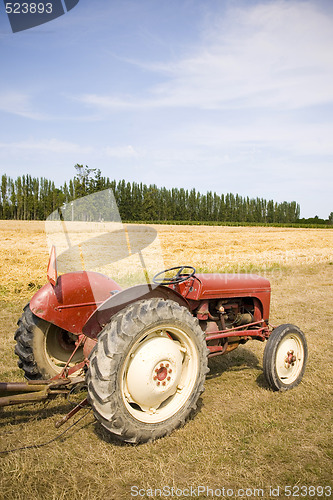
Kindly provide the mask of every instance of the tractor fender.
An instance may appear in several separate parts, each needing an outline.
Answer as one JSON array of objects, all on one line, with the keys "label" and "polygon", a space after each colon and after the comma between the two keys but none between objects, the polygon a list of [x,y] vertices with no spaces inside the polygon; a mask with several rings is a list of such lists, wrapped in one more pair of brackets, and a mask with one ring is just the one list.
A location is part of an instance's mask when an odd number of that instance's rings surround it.
[{"label": "tractor fender", "polygon": [[159,286],[148,284],[143,285],[137,285],[114,294],[113,296],[109,298],[94,311],[88,319],[82,330],[85,335],[93,339],[96,339],[99,333],[115,314],[129,305],[139,300],[144,300],[152,298],[161,298],[167,300],[172,300],[185,307],[190,310],[190,306],[188,302],[184,297],[174,290],[168,287],[159,285]]},{"label": "tractor fender", "polygon": [[113,280],[102,274],[88,271],[81,271],[79,272],[67,273],[59,276],[54,284],[50,282],[43,286],[33,297],[30,302],[30,308],[34,315],[60,327],[67,331],[78,335],[82,333],[82,328],[93,311],[110,297],[110,294],[120,291],[121,287]]}]

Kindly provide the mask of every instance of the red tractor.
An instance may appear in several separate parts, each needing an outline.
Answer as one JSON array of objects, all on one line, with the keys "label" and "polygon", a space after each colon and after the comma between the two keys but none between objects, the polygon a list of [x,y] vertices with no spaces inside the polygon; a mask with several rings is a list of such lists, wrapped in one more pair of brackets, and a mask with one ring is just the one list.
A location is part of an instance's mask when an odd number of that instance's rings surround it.
[{"label": "red tractor", "polygon": [[82,271],[57,275],[55,251],[52,249],[48,271],[48,283],[35,294],[18,323],[15,351],[30,386],[42,384],[41,379],[48,380],[48,388],[61,390],[61,382],[65,384],[78,374],[84,373],[87,389],[87,401],[92,407],[96,418],[106,429],[124,441],[133,443],[144,442],[165,436],[181,425],[195,412],[198,400],[204,389],[205,378],[208,371],[208,358],[227,353],[250,340],[267,341],[263,359],[263,371],[269,386],[276,391],[288,390],[299,384],[303,376],[307,357],[307,346],[305,336],[297,326],[286,324],[273,328],[269,325],[270,281],[257,275],[235,274],[198,274],[192,266],[175,267],[154,275],[153,284],[139,285],[122,290],[118,284],[107,276],[91,271]]}]

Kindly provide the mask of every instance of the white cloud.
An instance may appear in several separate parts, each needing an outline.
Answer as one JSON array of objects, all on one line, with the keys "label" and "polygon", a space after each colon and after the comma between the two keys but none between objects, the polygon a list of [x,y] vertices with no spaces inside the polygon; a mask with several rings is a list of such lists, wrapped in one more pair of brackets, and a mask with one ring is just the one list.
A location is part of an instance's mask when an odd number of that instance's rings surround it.
[{"label": "white cloud", "polygon": [[320,10],[314,3],[289,1],[277,1],[244,8],[230,8],[225,17],[217,17],[214,21],[214,25],[207,24],[200,47],[193,49],[192,54],[170,63],[142,64],[144,68],[165,75],[165,82],[147,89],[145,94],[139,96],[130,96],[85,94],[78,98],[83,102],[101,109],[108,110],[160,107],[190,107],[202,109],[218,109],[273,108],[294,109],[333,101],[333,19]]},{"label": "white cloud", "polygon": [[76,99],[88,105],[101,109],[125,109],[123,108],[131,109],[134,107],[138,107],[138,108],[146,106],[148,104],[143,101],[139,101],[131,99],[131,97],[125,98],[114,97],[105,95],[89,94],[84,94],[75,98]]},{"label": "white cloud", "polygon": [[188,145],[193,144],[197,148],[203,147],[207,149],[214,148],[225,150],[229,148],[241,148],[242,145],[249,148],[251,145],[255,148],[263,148],[276,150],[280,148],[285,154],[306,155],[314,155],[318,156],[333,155],[332,128],[330,124],[322,124],[300,123],[296,125],[276,119],[274,123],[270,123],[266,120],[259,120],[250,126],[244,125],[229,126],[221,124],[215,124],[203,121],[198,124],[187,125],[180,128],[171,136],[169,136],[169,140],[180,145]]},{"label": "white cloud", "polygon": [[9,91],[11,92],[3,92],[0,96],[0,111],[8,113],[35,120],[43,120],[47,118],[45,115],[33,110],[30,96],[26,94],[19,92]]},{"label": "white cloud", "polygon": [[125,158],[129,159],[131,158],[135,158],[139,156],[139,153],[130,145],[126,146],[110,147],[103,148],[102,153],[107,157],[112,157],[120,159]]},{"label": "white cloud", "polygon": [[12,142],[8,143],[0,142],[0,149],[5,150],[15,151],[22,150],[38,151],[54,153],[88,153],[91,151],[91,147],[84,147],[78,144],[73,143],[56,139],[51,139],[39,141],[33,140],[28,140],[16,142]]}]

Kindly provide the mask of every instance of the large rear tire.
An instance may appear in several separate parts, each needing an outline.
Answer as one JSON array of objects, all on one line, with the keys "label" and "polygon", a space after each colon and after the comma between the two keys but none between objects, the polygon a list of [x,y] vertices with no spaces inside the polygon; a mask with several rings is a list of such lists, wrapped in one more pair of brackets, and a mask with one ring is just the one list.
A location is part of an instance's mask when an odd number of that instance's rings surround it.
[{"label": "large rear tire", "polygon": [[184,423],[196,409],[198,400],[204,389],[205,376],[208,371],[207,364],[207,348],[203,332],[198,322],[187,309],[170,300],[157,299],[141,300],[130,305],[115,315],[100,333],[97,344],[90,355],[90,364],[87,374],[88,398],[97,419],[106,429],[123,441],[134,443],[151,441],[169,434]]},{"label": "large rear tire", "polygon": [[297,386],[301,381],[303,377],[305,369],[308,353],[307,343],[304,333],[296,326],[289,324],[283,324],[274,329],[269,337],[264,351],[263,364],[264,375],[271,388],[275,391],[283,391],[291,389]]},{"label": "large rear tire", "polygon": [[[18,328],[14,337],[17,343],[15,347],[15,354],[19,357],[18,366],[24,371],[25,376],[28,380],[49,379],[59,374],[69,358],[75,347],[76,336],[68,332],[53,324],[39,318],[33,314],[28,303],[18,323]],[[74,355],[71,365],[84,360],[83,349],[81,346]]]}]

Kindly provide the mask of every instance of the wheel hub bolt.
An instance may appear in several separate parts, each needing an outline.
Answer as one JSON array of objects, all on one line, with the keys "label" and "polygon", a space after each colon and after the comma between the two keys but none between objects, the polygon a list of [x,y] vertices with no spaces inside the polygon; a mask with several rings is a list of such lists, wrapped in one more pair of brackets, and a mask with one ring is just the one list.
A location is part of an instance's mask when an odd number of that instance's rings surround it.
[{"label": "wheel hub bolt", "polygon": [[286,368],[289,368],[290,366],[294,366],[295,360],[296,362],[296,357],[293,350],[291,350],[287,352],[287,355],[285,359],[285,364]]},{"label": "wheel hub bolt", "polygon": [[158,386],[163,385],[161,386],[166,386],[170,382],[171,378],[170,374],[172,373],[172,368],[170,368],[170,363],[168,362],[159,362],[157,366],[154,368],[152,376],[153,380],[156,384]]}]

